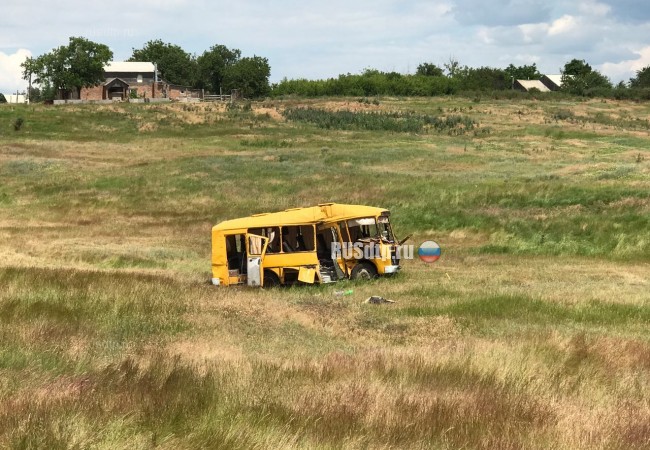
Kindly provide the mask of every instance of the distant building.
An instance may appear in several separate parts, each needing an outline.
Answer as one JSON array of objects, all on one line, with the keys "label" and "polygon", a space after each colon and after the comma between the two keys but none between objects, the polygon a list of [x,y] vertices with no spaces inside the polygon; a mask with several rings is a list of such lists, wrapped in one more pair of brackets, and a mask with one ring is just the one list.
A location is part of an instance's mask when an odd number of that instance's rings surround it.
[{"label": "distant building", "polygon": [[156,97],[155,86],[155,64],[148,62],[109,62],[104,68],[104,75],[105,81],[100,85],[88,88],[82,88],[80,94],[80,99],[85,100],[124,100],[128,98],[132,95],[141,98]]},{"label": "distant building", "polygon": [[26,103],[27,101],[26,95],[22,94],[5,94],[4,96],[7,102],[7,103],[18,104],[22,103]]},{"label": "distant building", "polygon": [[541,92],[550,92],[550,89],[539,80],[515,80],[513,88],[521,91],[528,92],[533,89],[535,89]]},{"label": "distant building", "polygon": [[97,86],[86,88],[82,88],[79,96],[80,100],[125,100],[131,98],[145,99],[150,98],[162,98],[177,99],[195,97],[201,97],[202,91],[183,86],[175,85],[158,78],[155,65],[150,62],[109,62],[104,68],[104,82]]},{"label": "distant building", "polygon": [[549,90],[553,91],[557,91],[561,89],[562,85],[562,75],[555,74],[553,75],[543,75],[540,80]]}]

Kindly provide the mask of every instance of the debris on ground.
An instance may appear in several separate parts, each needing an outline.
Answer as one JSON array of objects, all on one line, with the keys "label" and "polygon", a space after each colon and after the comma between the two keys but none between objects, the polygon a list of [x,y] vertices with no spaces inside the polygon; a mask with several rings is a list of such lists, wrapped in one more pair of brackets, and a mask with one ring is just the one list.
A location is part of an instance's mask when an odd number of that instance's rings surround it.
[{"label": "debris on ground", "polygon": [[344,290],[339,291],[335,291],[334,294],[336,296],[343,296],[352,295],[354,291],[351,289],[350,289],[343,291]]},{"label": "debris on ground", "polygon": [[380,296],[371,296],[364,301],[364,303],[378,304],[387,303],[396,303],[395,301],[384,298]]}]

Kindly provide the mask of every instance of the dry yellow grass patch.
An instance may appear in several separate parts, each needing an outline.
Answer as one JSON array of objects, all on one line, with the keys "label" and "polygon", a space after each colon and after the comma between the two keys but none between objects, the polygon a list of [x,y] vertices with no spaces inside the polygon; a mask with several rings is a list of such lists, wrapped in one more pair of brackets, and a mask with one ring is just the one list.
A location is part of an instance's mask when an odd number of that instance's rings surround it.
[{"label": "dry yellow grass patch", "polygon": [[[349,100],[275,101],[253,106],[252,114],[215,104],[117,105],[54,110],[57,114],[111,112],[92,132],[120,134],[100,125],[125,117],[157,129],[108,141],[76,138],[82,125],[64,135],[39,129],[39,115],[28,116],[26,135],[12,135],[0,148],[0,447],[195,448],[318,448],[641,449],[649,447],[650,346],[647,332],[650,268],[639,250],[631,260],[613,259],[600,247],[588,258],[571,249],[549,257],[534,239],[556,227],[575,245],[632,240],[638,250],[648,203],[645,193],[648,159],[632,163],[639,152],[631,130],[620,132],[621,144],[611,144],[609,130],[548,121],[558,108],[568,108],[576,115],[624,116],[605,107],[622,107],[631,116],[647,117],[644,105],[599,103],[510,102],[445,98],[441,99],[380,99],[380,106]],[[221,288],[210,285],[210,227],[222,219],[330,200],[390,207],[399,238],[415,231],[411,244],[433,239],[442,245],[443,257],[434,264],[405,260],[400,276],[371,282],[275,289]],[[415,110],[434,115],[467,114],[493,131],[481,137],[324,130],[282,121],[278,111],[297,104],[334,110]],[[520,255],[511,247],[486,249],[506,235],[533,247]],[[378,294],[397,303],[373,306],[363,301]],[[612,236],[593,232],[603,219]]]}]

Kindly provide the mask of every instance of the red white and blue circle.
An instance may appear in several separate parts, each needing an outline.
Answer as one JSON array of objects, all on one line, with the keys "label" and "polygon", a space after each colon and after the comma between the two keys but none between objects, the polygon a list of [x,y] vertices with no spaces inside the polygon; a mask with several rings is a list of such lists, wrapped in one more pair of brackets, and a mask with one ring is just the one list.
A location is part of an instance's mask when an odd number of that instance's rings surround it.
[{"label": "red white and blue circle", "polygon": [[441,249],[439,245],[434,241],[424,241],[418,249],[418,255],[420,259],[424,262],[428,263],[432,263],[436,261],[440,258],[441,254]]}]

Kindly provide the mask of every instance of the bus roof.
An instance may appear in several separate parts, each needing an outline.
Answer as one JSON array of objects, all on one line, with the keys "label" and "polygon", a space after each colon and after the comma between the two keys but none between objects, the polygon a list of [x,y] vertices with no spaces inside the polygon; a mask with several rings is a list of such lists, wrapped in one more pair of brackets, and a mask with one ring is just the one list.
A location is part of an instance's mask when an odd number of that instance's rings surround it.
[{"label": "bus roof", "polygon": [[213,227],[213,230],[229,230],[303,224],[316,223],[344,220],[363,217],[375,217],[384,213],[388,213],[388,209],[358,205],[353,205],[330,203],[326,203],[310,207],[288,209],[284,211],[271,213],[257,214],[247,217],[224,221]]}]

